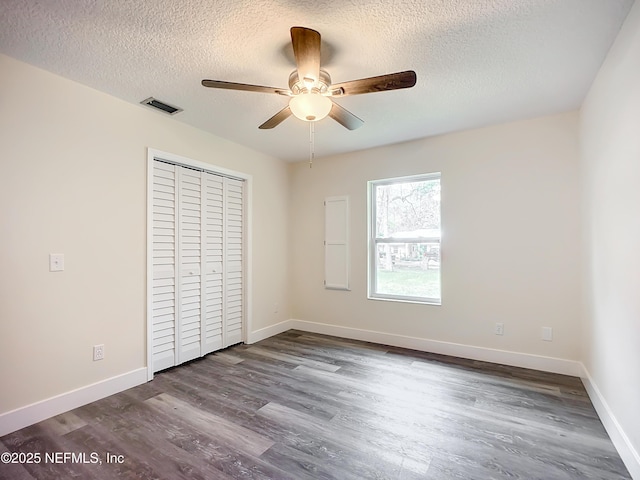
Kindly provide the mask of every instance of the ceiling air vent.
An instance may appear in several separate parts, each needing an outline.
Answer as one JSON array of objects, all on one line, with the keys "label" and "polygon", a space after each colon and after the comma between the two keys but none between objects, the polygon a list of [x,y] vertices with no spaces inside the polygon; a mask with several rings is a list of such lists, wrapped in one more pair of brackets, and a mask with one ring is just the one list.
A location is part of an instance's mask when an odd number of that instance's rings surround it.
[{"label": "ceiling air vent", "polygon": [[140,103],[162,111],[171,115],[181,112],[183,109],[169,105],[156,99],[152,97],[150,97],[140,102]]}]

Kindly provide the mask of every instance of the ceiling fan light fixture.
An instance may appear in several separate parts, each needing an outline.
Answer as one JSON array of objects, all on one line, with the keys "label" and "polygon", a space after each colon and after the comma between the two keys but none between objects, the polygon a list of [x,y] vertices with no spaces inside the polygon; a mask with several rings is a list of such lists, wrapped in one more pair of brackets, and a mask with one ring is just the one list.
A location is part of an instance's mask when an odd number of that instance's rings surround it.
[{"label": "ceiling fan light fixture", "polygon": [[216,80],[203,79],[201,83],[204,87],[266,93],[272,93],[290,97],[289,104],[258,127],[261,130],[274,128],[292,115],[301,120],[308,122],[312,132],[314,123],[328,116],[347,129],[355,130],[364,124],[362,120],[338,104],[333,102],[332,98],[350,95],[356,95],[409,88],[416,84],[416,73],[410,70],[332,84],[330,74],[321,68],[321,37],[318,31],[308,28],[295,26],[290,29],[292,46],[296,64],[296,68],[289,74],[288,89]]},{"label": "ceiling fan light fixture", "polygon": [[303,93],[292,97],[289,103],[289,106],[294,116],[301,120],[311,122],[318,121],[326,117],[331,110],[333,103],[329,98],[317,93]]}]

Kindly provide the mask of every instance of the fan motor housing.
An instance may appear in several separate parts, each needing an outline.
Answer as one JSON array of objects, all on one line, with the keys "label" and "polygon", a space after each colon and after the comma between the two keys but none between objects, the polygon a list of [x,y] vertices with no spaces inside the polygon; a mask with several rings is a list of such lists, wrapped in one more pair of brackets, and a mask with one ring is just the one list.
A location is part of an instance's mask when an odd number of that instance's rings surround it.
[{"label": "fan motor housing", "polygon": [[319,79],[312,84],[311,88],[303,81],[299,79],[297,70],[295,70],[290,74],[289,81],[289,87],[294,96],[306,92],[316,91],[321,94],[326,93],[331,83],[330,75],[325,71],[321,69],[319,72]]}]

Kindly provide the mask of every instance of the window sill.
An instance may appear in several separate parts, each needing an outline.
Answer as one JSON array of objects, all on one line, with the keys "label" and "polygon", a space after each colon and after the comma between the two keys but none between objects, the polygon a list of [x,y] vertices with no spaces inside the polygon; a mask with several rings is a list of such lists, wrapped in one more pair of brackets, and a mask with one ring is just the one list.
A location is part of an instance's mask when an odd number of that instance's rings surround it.
[{"label": "window sill", "polygon": [[431,299],[408,298],[398,297],[382,296],[378,296],[368,295],[368,300],[381,301],[404,303],[417,304],[437,306],[441,306],[442,304],[441,300]]}]

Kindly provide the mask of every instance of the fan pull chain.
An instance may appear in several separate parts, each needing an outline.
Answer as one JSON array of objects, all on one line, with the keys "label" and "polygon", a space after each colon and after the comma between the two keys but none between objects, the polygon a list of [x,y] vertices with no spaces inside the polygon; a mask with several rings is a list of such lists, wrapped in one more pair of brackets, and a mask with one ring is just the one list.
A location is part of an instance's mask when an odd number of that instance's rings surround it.
[{"label": "fan pull chain", "polygon": [[315,136],[314,123],[316,122],[311,121],[310,123],[309,121],[310,131],[310,137],[309,142],[310,146],[309,163],[309,168],[312,168],[312,165],[315,154]]}]

